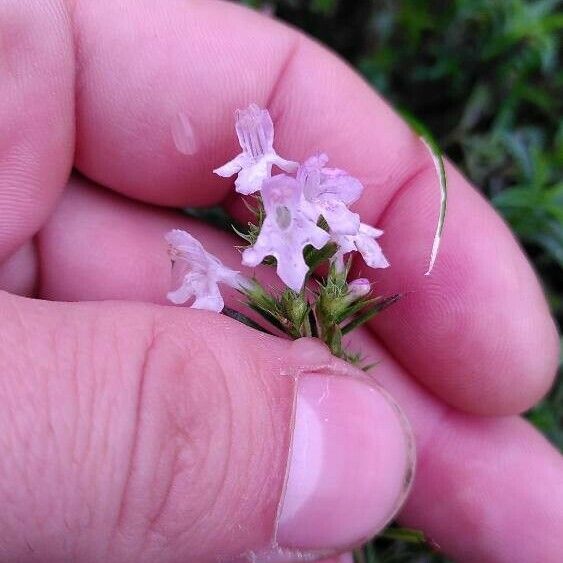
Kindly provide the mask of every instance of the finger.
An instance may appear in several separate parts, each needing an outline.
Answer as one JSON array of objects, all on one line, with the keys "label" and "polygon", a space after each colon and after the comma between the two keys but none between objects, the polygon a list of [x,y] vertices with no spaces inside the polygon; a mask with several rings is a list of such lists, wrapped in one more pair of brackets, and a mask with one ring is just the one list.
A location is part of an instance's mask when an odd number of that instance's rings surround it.
[{"label": "finger", "polygon": [[[65,194],[50,221],[38,236],[38,243],[41,267],[40,296],[47,299],[71,301],[113,299],[144,301],[149,293],[152,297],[149,301],[166,305],[166,294],[170,289],[169,285],[170,261],[166,250],[165,233],[178,225],[181,214],[160,209],[155,213],[152,208],[100,189],[93,189],[91,183],[79,178],[72,178]],[[194,221],[192,233],[200,238],[211,253],[223,247],[223,237],[212,228]],[[225,263],[234,269],[240,269],[240,256],[235,251]],[[67,275],[62,276],[57,273],[65,271]]]},{"label": "finger", "polygon": [[0,265],[0,289],[8,292],[25,296],[31,296],[35,294],[38,269],[37,251],[33,242],[29,241],[18,249]]},{"label": "finger", "polygon": [[469,187],[456,169],[449,165],[448,223],[436,266],[430,276],[424,276],[428,261],[429,245],[420,242],[431,240],[435,221],[436,199],[436,178],[433,170],[427,170],[403,188],[384,211],[378,224],[387,234],[382,243],[392,267],[384,271],[375,272],[359,265],[355,271],[373,280],[377,292],[385,296],[401,292],[404,296],[393,309],[373,321],[372,328],[398,360],[426,386],[455,407],[479,414],[508,414],[522,412],[538,401],[551,386],[558,362],[558,335],[543,294],[526,258],[518,248],[514,238],[480,195]]},{"label": "finger", "polygon": [[[104,2],[76,2],[74,23],[80,49],[77,167],[91,178],[125,194],[151,202],[168,205],[218,203],[231,190],[230,182],[214,179],[211,170],[236,154],[231,112],[253,101],[269,107],[276,122],[277,147],[284,156],[298,160],[322,148],[331,156],[332,162],[362,179],[367,189],[357,208],[366,220],[381,223],[387,232],[382,242],[394,267],[375,278],[383,291],[409,290],[413,295],[374,324],[374,328],[403,365],[436,393],[459,408],[482,413],[513,413],[529,407],[544,393],[552,381],[558,353],[555,331],[537,280],[506,227],[460,175],[450,170],[451,202],[441,259],[432,278],[423,278],[437,214],[438,196],[432,162],[423,145],[381,99],[340,61],[294,31],[238,7],[220,2]],[[172,130],[179,122],[189,132],[187,156],[174,148]]]},{"label": "finger", "polygon": [[563,539],[558,531],[563,520],[563,491],[559,483],[563,482],[563,457],[530,425],[519,417],[481,417],[461,413],[439,402],[408,376],[404,371],[366,331],[359,331],[355,337],[355,347],[380,362],[373,374],[374,378],[397,398],[412,424],[417,450],[417,471],[409,499],[399,515],[399,521],[406,526],[422,529],[426,536],[457,561],[488,561],[492,562],[535,561],[557,562],[563,549]]},{"label": "finger", "polygon": [[[93,180],[136,198],[164,205],[201,205],[221,202],[229,190],[229,181],[217,182],[212,170],[235,148],[231,136],[233,110],[248,99],[266,101],[292,47],[293,33],[278,26],[274,36],[268,23],[263,27],[252,13],[225,2],[181,2],[176,0],[162,4],[146,1],[105,1],[94,4],[78,1],[72,15],[80,43],[80,96],[77,109],[77,118],[80,124],[77,144],[76,167]],[[180,126],[189,139],[188,148],[180,152],[174,144],[174,130]],[[152,48],[146,49],[148,39]]]},{"label": "finger", "polygon": [[[559,457],[545,441],[517,418],[486,419],[460,414],[441,403],[419,385],[364,331],[354,337],[353,347],[378,363],[375,378],[397,398],[412,424],[417,445],[423,464],[417,474],[412,494],[404,513],[405,524],[420,527],[448,553],[462,560],[510,561],[519,560],[518,553],[524,553],[527,561],[550,561],[562,549],[557,529],[563,505],[557,483],[563,476]],[[47,265],[51,263],[51,254],[57,253],[61,258],[51,267],[43,268],[43,285],[52,297],[63,299],[105,299],[130,295],[131,279],[142,279],[134,288],[134,300],[159,301],[167,290],[168,266],[158,234],[178,226],[195,230],[193,221],[109,196],[100,191],[75,188],[64,200],[57,214],[41,236],[41,246]],[[239,259],[228,236],[199,225],[198,235],[225,262],[235,267]],[[80,249],[96,247],[106,249],[82,271],[83,258]],[[124,264],[128,271],[140,261],[146,269],[126,279],[110,274]],[[82,282],[68,285],[76,271],[80,272]],[[240,306],[233,295],[230,305],[236,309]],[[530,513],[536,522],[530,530]],[[129,241],[127,248],[115,241]]]},{"label": "finger", "polygon": [[382,528],[404,499],[405,479],[412,473],[409,440],[397,408],[374,387],[331,359],[327,349],[312,340],[293,343],[255,332],[220,315],[176,308],[114,302],[103,304],[62,304],[33,301],[0,293],[3,321],[0,330],[0,443],[3,454],[0,464],[0,541],[4,561],[43,561],[174,562],[272,558],[291,561],[306,554],[338,552]]},{"label": "finger", "polygon": [[72,163],[74,144],[74,102],[73,98],[74,68],[70,24],[61,2],[54,0],[3,0],[0,4],[0,97],[1,101],[0,114],[0,262],[12,254],[30,238],[44,221],[67,180]]}]

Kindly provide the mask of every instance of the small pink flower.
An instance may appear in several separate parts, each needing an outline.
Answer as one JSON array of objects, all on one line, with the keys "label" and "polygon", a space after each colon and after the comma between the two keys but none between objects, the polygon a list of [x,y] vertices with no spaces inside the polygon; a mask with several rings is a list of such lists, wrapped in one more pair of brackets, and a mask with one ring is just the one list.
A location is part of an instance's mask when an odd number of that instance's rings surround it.
[{"label": "small pink flower", "polygon": [[344,269],[344,255],[353,251],[359,251],[367,265],[373,268],[386,268],[390,265],[384,255],[380,246],[376,241],[383,233],[383,231],[362,223],[361,223],[357,234],[353,235],[333,235],[333,240],[338,245],[338,249],[333,259],[339,269]]},{"label": "small pink flower", "polygon": [[214,256],[206,251],[198,240],[185,231],[176,229],[166,233],[165,238],[169,245],[168,252],[173,263],[172,272],[172,290],[167,294],[167,298],[174,304],[186,303],[191,297],[196,298],[190,307],[197,309],[202,309],[219,312],[224,308],[224,302],[218,287],[218,283],[223,283],[237,289],[245,286],[247,281],[241,274],[226,267]]},{"label": "small pink flower", "polygon": [[266,216],[257,240],[254,245],[243,252],[243,264],[250,266],[256,266],[262,262],[266,256],[272,256],[276,258],[278,275],[286,285],[295,291],[300,291],[303,286],[306,275],[309,269],[302,254],[305,246],[311,245],[318,249],[322,248],[330,239],[329,234],[315,224],[317,223],[305,215],[300,206],[302,199],[302,186],[297,180],[284,174],[279,174],[265,181],[262,187],[262,195]]},{"label": "small pink flower", "polygon": [[220,176],[227,177],[239,173],[235,183],[236,191],[246,195],[254,193],[261,189],[263,181],[271,176],[272,165],[275,165],[287,172],[293,172],[298,168],[298,163],[281,158],[273,149],[274,129],[272,120],[268,110],[259,108],[256,104],[250,104],[247,109],[236,111],[236,131],[242,152],[232,160],[213,171]]},{"label": "small pink flower", "polygon": [[369,280],[365,278],[359,278],[352,281],[348,284],[348,294],[351,299],[356,300],[366,296],[370,293],[371,289],[371,285]]},{"label": "small pink flower", "polygon": [[325,166],[328,161],[328,157],[324,153],[308,158],[300,167],[297,174],[297,178],[303,185],[304,202],[303,207],[304,211],[315,221],[322,215],[328,224],[332,234],[352,235],[357,233],[360,225],[359,215],[349,210],[348,206],[358,200],[363,190],[362,184],[357,180],[342,170]]}]

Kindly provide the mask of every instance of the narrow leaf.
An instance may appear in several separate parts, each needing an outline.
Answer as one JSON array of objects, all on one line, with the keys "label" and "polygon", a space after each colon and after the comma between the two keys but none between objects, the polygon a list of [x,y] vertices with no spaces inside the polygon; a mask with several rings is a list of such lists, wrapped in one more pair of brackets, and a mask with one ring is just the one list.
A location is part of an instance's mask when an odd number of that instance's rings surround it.
[{"label": "narrow leaf", "polygon": [[231,226],[232,229],[237,235],[250,244],[253,244],[254,241],[253,241],[251,236],[247,233],[245,233],[234,225]]},{"label": "narrow leaf", "polygon": [[342,334],[345,335],[370,320],[376,315],[391,305],[398,301],[401,296],[399,293],[390,297],[381,299],[378,303],[366,310],[351,321],[342,328]]},{"label": "narrow leaf", "polygon": [[308,312],[309,320],[309,324],[311,331],[311,336],[315,338],[319,337],[319,332],[317,324],[317,322],[313,309],[309,309],[309,314]]},{"label": "narrow leaf", "polygon": [[373,298],[362,298],[353,303],[346,308],[340,315],[336,317],[335,322],[339,324],[347,319],[352,317],[358,313],[366,307],[377,304],[382,299],[379,297],[375,297]]},{"label": "narrow leaf", "polygon": [[435,263],[440,244],[445,221],[447,206],[447,178],[442,156],[436,144],[427,138],[420,136],[421,139],[429,151],[433,160],[439,181],[440,191],[440,208],[438,220],[432,247],[428,270],[424,276],[430,275]]},{"label": "narrow leaf", "polygon": [[267,334],[272,335],[274,334],[269,331],[239,311],[234,310],[224,306],[222,313],[227,316],[244,324],[254,329]]},{"label": "narrow leaf", "polygon": [[402,112],[402,115],[427,148],[433,161],[439,181],[440,193],[440,209],[428,267],[425,276],[430,275],[435,263],[440,244],[445,221],[447,206],[447,177],[441,151],[437,143],[430,132],[422,123],[407,112]]},{"label": "narrow leaf", "polygon": [[268,322],[282,332],[287,334],[287,329],[283,325],[272,313],[253,303],[249,302],[248,305],[250,308],[259,314]]}]

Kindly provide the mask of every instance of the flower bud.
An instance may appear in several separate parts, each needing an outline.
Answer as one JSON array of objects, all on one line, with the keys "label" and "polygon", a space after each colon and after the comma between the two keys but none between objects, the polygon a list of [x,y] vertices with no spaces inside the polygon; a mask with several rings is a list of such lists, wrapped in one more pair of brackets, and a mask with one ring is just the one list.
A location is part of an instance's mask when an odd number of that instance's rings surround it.
[{"label": "flower bud", "polygon": [[371,289],[371,285],[368,279],[364,278],[359,278],[352,281],[348,284],[348,297],[354,300],[364,297],[370,293]]},{"label": "flower bud", "polygon": [[302,324],[309,309],[309,306],[307,302],[301,295],[294,292],[285,291],[282,296],[281,300],[283,309],[286,316],[295,326],[297,329]]}]

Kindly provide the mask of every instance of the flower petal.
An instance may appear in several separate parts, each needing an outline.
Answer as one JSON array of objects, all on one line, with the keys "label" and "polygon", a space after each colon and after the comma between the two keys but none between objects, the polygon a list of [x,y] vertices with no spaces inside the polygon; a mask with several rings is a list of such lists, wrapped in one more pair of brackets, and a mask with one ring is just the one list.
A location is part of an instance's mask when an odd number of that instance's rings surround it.
[{"label": "flower petal", "polygon": [[271,157],[272,163],[285,172],[292,173],[296,172],[300,164],[297,162],[284,159],[278,155],[274,151],[274,155]]},{"label": "flower petal", "polygon": [[271,166],[265,158],[262,158],[252,165],[246,167],[241,169],[235,182],[235,188],[237,192],[247,196],[260,190],[264,181],[270,176]]},{"label": "flower petal", "polygon": [[254,246],[244,249],[242,256],[242,264],[251,267],[255,267],[262,263],[262,262],[267,255],[267,250],[263,249],[265,248],[258,249]]},{"label": "flower petal", "polygon": [[298,291],[302,288],[308,269],[303,256],[303,250],[307,245],[311,245],[318,249],[322,248],[330,239],[329,234],[304,217],[294,217],[290,228],[286,230],[280,229],[276,224],[275,219],[270,215],[266,219],[255,245],[243,253],[243,263],[247,265],[257,265],[267,256],[275,256],[277,263],[277,273],[284,283],[293,290]]},{"label": "flower petal", "polygon": [[240,109],[236,111],[236,120],[235,127],[238,139],[241,147],[246,154],[251,155],[256,158],[273,151],[274,128],[272,120],[268,110],[262,109],[255,104],[251,104],[245,109]]},{"label": "flower petal", "polygon": [[220,282],[225,284],[235,289],[242,289],[250,287],[252,285],[251,281],[237,271],[231,270],[223,265],[221,265],[221,269],[218,273],[218,278]]},{"label": "flower petal", "polygon": [[204,292],[197,296],[194,302],[191,306],[191,308],[212,311],[220,313],[224,307],[224,301],[220,293],[217,285],[208,287],[208,291]]},{"label": "flower petal", "polygon": [[284,174],[278,174],[264,182],[261,193],[265,210],[267,214],[274,214],[276,207],[283,206],[288,208],[292,213],[296,211],[301,202],[301,194],[302,186],[296,179]]},{"label": "flower petal", "polygon": [[355,244],[367,265],[373,268],[386,268],[390,265],[383,253],[381,248],[375,239],[379,237],[383,234],[382,230],[373,227],[362,223],[360,226],[359,233],[355,238]]},{"label": "flower petal", "polygon": [[359,181],[342,170],[335,168],[327,168],[328,156],[322,153],[307,159],[300,167],[297,176],[298,180],[303,184],[305,197],[312,201],[317,200],[330,201],[337,200],[342,202],[348,206],[358,200],[362,193],[363,187]]},{"label": "flower petal", "polygon": [[248,160],[245,154],[241,153],[232,160],[228,162],[222,166],[213,170],[214,173],[222,177],[229,177],[237,173],[247,164]]},{"label": "flower petal", "polygon": [[293,254],[283,259],[278,260],[276,272],[285,285],[294,291],[299,292],[302,288],[309,269],[301,252],[301,255]]},{"label": "flower petal", "polygon": [[356,246],[367,265],[373,268],[386,268],[391,266],[383,254],[382,250],[378,243],[372,238],[365,236],[361,236],[356,239]]},{"label": "flower petal", "polygon": [[390,265],[383,253],[381,248],[375,239],[382,235],[383,231],[362,223],[360,223],[359,229],[357,235],[332,235],[332,240],[337,244],[338,249],[332,260],[336,267],[341,271],[344,269],[344,255],[353,251],[359,251],[367,265],[373,268],[386,268]]},{"label": "flower petal", "polygon": [[179,260],[183,260],[191,265],[192,269],[197,267],[205,269],[208,263],[208,255],[199,241],[185,231],[176,229],[166,233],[165,238],[169,246],[168,250],[170,258],[174,261]]},{"label": "flower petal", "polygon": [[195,295],[188,281],[184,281],[176,290],[171,291],[167,293],[167,299],[174,304],[178,305],[186,302]]},{"label": "flower petal", "polygon": [[363,223],[360,224],[359,232],[360,234],[375,238],[377,238],[384,234],[384,231]]},{"label": "flower petal", "polygon": [[357,179],[338,169],[324,169],[321,185],[321,192],[320,197],[324,198],[329,197],[338,199],[348,206],[357,201],[360,197],[364,189],[362,184]]},{"label": "flower petal", "polygon": [[343,202],[337,201],[327,201],[324,205],[320,204],[317,208],[328,223],[331,233],[340,234],[353,235],[357,233],[360,227],[360,219],[359,215],[349,210]]}]

